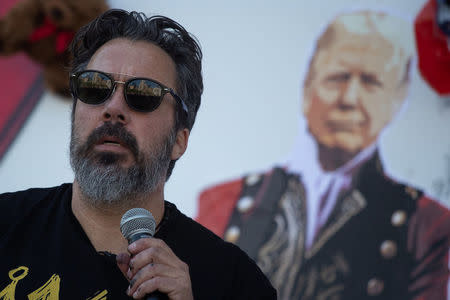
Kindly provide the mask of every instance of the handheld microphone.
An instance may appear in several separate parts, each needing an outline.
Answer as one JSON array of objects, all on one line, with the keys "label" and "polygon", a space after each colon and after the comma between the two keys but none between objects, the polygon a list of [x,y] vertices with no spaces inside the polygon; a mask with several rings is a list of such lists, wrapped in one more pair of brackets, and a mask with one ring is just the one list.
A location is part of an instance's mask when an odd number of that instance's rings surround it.
[{"label": "handheld microphone", "polygon": [[[155,220],[153,216],[148,210],[141,208],[133,208],[124,213],[121,220],[120,225],[120,229],[124,237],[128,240],[128,245],[136,241],[141,238],[149,238],[154,236],[156,224]],[[161,300],[168,299],[167,295],[164,294],[159,291],[156,291],[146,296],[145,300]]]}]

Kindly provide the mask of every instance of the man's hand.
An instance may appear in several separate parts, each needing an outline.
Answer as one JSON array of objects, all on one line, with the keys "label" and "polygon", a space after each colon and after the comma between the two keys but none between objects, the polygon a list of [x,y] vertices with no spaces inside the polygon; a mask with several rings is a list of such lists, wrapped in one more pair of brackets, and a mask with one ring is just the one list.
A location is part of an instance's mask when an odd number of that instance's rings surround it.
[{"label": "man's hand", "polygon": [[148,294],[157,290],[168,295],[169,299],[176,300],[187,299],[191,300],[193,297],[188,265],[178,258],[167,245],[164,241],[154,238],[142,238],[128,246],[131,257],[127,254],[119,254],[117,257],[118,266],[126,277],[130,280],[130,285],[127,294],[135,299],[141,298]]}]

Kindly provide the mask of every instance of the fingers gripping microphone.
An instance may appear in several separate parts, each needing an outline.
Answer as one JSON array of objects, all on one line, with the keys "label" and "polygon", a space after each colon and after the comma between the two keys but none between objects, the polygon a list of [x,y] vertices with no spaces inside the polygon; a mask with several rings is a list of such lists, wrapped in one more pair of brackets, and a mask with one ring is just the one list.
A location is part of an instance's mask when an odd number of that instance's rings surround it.
[{"label": "fingers gripping microphone", "polygon": [[[153,237],[155,230],[156,224],[155,220],[153,216],[148,210],[141,208],[134,208],[127,211],[122,217],[120,224],[120,229],[124,237],[128,240],[128,245],[142,238],[146,238]],[[159,300],[168,299],[167,295],[164,294],[158,291],[156,291],[146,296],[145,300]]]}]

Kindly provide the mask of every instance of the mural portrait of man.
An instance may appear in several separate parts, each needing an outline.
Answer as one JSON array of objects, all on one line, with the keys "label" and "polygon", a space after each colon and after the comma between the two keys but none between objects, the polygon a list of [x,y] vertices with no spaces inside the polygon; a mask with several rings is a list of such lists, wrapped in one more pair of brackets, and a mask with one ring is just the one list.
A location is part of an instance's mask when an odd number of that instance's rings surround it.
[{"label": "mural portrait of man", "polygon": [[411,25],[397,17],[385,13],[370,11],[356,11],[339,15],[329,23],[316,42],[303,85],[302,121],[304,131],[300,136],[287,163],[260,174],[254,174],[208,188],[200,194],[197,220],[227,240],[240,246],[256,261],[278,290],[279,299],[404,299],[446,299],[449,275],[448,256],[450,241],[450,213],[448,209],[421,191],[388,176],[379,143],[380,137],[402,110],[408,94],[413,56],[414,42],[406,32],[411,30]]}]

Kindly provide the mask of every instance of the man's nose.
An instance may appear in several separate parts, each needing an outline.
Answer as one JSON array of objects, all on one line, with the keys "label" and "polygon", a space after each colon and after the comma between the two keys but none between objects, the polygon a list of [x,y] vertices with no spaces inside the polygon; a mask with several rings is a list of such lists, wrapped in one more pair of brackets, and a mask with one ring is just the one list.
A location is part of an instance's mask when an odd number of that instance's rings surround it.
[{"label": "man's nose", "polygon": [[356,106],[359,100],[361,90],[361,84],[359,78],[353,75],[344,87],[342,93],[341,98],[341,102],[343,105],[350,106]]},{"label": "man's nose", "polygon": [[118,84],[109,99],[105,102],[103,112],[103,117],[102,115],[104,121],[117,122],[124,124],[128,123],[130,115],[130,110],[128,106],[124,97],[123,86],[122,84]]}]

